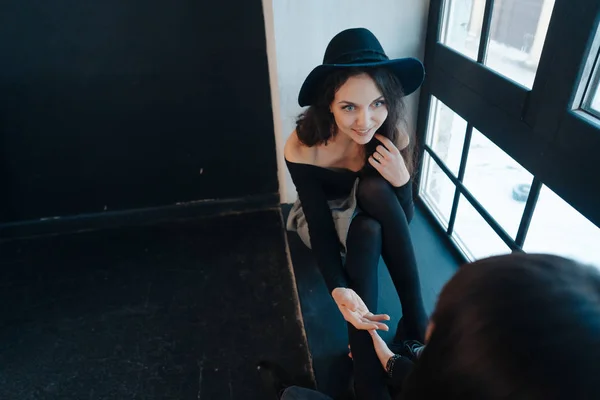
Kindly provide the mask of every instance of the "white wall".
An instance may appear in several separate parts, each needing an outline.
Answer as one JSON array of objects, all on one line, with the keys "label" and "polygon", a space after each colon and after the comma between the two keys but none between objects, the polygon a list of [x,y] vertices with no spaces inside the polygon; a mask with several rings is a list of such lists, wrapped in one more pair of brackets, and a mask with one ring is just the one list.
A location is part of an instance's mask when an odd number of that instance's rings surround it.
[{"label": "white wall", "polygon": [[[300,87],[308,73],[316,66],[322,63],[323,56],[329,40],[339,32],[347,28],[364,27],[372,31],[378,38],[387,54],[391,58],[411,56],[423,59],[426,26],[429,0],[263,0],[271,85],[279,174],[281,202],[290,203],[296,200],[296,192],[284,162],[283,147],[289,135],[295,129],[295,118],[303,110],[298,106],[297,98]],[[407,98],[407,118],[409,129],[414,133],[417,112],[418,92]]]}]

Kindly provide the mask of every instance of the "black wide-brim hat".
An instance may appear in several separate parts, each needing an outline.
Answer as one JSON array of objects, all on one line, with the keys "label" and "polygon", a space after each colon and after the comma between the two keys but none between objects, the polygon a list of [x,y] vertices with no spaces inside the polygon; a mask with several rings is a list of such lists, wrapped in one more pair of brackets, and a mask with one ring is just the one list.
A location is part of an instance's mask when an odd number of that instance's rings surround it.
[{"label": "black wide-brim hat", "polygon": [[410,57],[389,60],[378,40],[373,33],[364,28],[354,28],[345,30],[337,34],[330,42],[327,47],[322,65],[313,69],[305,80],[300,90],[298,101],[301,107],[313,104],[322,85],[328,74],[336,70],[346,68],[369,67],[385,67],[398,77],[405,95],[411,94],[420,87],[424,79],[425,73],[423,65],[418,59]]}]

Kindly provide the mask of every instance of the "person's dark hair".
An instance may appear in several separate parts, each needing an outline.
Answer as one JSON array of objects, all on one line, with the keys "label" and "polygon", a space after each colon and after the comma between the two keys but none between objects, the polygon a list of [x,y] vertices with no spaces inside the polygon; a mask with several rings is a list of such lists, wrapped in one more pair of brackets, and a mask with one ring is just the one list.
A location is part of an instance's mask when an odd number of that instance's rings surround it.
[{"label": "person's dark hair", "polygon": [[[405,127],[405,107],[403,99],[404,95],[400,81],[391,71],[382,67],[370,67],[368,68],[346,68],[335,71],[327,76],[318,97],[296,120],[296,131],[300,142],[309,147],[325,143],[337,133],[336,125],[333,115],[330,111],[330,106],[333,101],[338,90],[350,77],[366,73],[371,77],[385,98],[388,116],[377,132],[397,143],[402,128],[407,136],[409,131]],[[415,140],[409,137],[409,145],[401,151],[408,168],[412,174],[414,168]],[[377,144],[377,140],[372,140],[366,147],[365,160],[374,150]]]},{"label": "person's dark hair", "polygon": [[546,255],[513,254],[485,259],[462,267],[444,288],[432,317],[435,327],[425,350],[406,382],[402,399],[521,399],[536,400],[600,398],[600,300],[600,274],[598,270],[561,257]]}]

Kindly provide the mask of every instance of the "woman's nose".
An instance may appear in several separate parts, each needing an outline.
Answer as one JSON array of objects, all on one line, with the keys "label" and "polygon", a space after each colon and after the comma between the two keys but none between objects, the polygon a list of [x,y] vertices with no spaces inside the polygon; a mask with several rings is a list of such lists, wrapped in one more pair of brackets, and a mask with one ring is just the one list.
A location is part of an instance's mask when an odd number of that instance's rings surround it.
[{"label": "woman's nose", "polygon": [[357,119],[356,124],[359,129],[364,129],[368,128],[369,121],[370,117],[370,114],[368,108],[367,109],[363,109],[358,115]]}]

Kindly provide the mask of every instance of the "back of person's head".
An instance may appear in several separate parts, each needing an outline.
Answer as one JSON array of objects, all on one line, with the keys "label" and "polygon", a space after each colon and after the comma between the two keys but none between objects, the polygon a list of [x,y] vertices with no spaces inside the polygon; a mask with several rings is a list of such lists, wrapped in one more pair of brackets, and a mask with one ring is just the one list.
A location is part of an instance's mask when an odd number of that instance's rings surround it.
[{"label": "back of person's head", "polygon": [[559,256],[514,254],[485,259],[463,266],[443,289],[432,317],[434,327],[427,346],[405,385],[404,399],[600,399],[600,271]]}]

